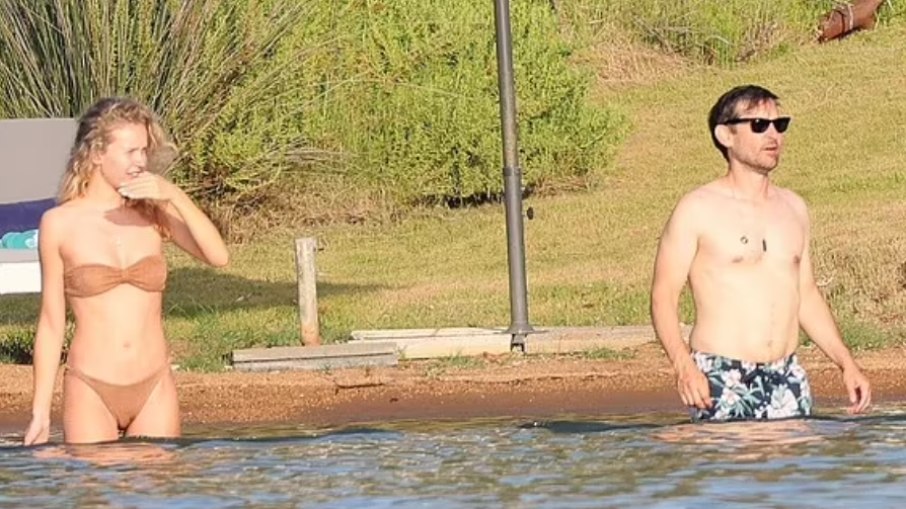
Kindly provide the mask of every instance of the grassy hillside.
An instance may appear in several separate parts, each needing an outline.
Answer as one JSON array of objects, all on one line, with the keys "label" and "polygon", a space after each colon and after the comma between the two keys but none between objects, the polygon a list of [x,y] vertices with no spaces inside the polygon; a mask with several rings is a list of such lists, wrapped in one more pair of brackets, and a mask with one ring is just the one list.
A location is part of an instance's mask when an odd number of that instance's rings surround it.
[{"label": "grassy hillside", "polygon": [[[590,325],[647,323],[650,274],[658,235],[672,205],[684,192],[723,173],[723,160],[710,144],[706,124],[706,112],[718,95],[733,85],[750,82],[762,84],[780,95],[785,111],[794,117],[776,182],[800,192],[811,205],[814,224],[814,253],[819,277],[852,345],[866,347],[904,341],[906,304],[906,90],[906,28],[899,23],[834,44],[804,47],[773,59],[729,70],[689,66],[652,80],[615,87],[603,77],[595,100],[626,113],[633,127],[617,156],[616,168],[601,176],[595,189],[565,195],[528,198],[536,218],[526,223],[530,318],[535,325]],[[323,333],[329,340],[343,340],[351,329],[458,326],[506,326],[509,320],[504,220],[502,205],[462,210],[427,209],[389,224],[335,225],[300,231],[273,231],[253,243],[233,246],[233,265],[220,273],[201,268],[174,252],[165,324],[177,355],[185,366],[215,370],[232,348],[296,343],[293,237],[316,236],[321,243],[319,297]],[[36,296],[0,298],[0,334],[7,335],[7,345],[29,341],[37,309]],[[692,321],[689,298],[683,302],[684,319]]]}]

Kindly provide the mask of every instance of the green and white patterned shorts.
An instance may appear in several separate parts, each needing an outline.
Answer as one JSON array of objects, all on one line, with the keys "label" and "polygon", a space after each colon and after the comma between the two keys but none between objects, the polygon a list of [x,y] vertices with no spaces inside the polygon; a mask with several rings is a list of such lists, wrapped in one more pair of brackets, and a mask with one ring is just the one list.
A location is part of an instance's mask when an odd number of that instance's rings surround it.
[{"label": "green and white patterned shorts", "polygon": [[698,368],[708,378],[712,407],[704,409],[690,408],[692,421],[761,420],[806,417],[811,414],[812,397],[805,370],[800,365],[795,354],[770,363],[760,363],[741,361],[717,355],[693,351],[692,356]]}]

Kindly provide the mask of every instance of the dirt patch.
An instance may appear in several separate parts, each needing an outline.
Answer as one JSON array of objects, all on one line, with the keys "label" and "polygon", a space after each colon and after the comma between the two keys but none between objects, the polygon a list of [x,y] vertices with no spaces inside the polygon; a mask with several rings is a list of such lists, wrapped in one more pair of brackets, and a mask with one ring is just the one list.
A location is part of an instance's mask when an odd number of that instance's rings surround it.
[{"label": "dirt patch", "polygon": [[[581,356],[502,356],[477,358],[470,362],[434,361],[408,362],[394,368],[362,368],[332,371],[263,373],[232,372],[212,374],[176,373],[185,426],[236,423],[290,423],[311,427],[406,420],[456,420],[490,417],[542,418],[567,415],[595,416],[653,412],[675,412],[679,420],[686,414],[674,390],[674,379],[668,361],[658,346],[653,344],[634,349],[630,359],[591,359]],[[861,353],[856,356],[872,383],[875,403],[906,401],[906,352],[902,347]],[[30,414],[32,379],[30,366],[1,365],[0,370],[0,428],[14,433],[23,430]],[[846,403],[839,370],[815,348],[800,349],[800,359],[809,374],[819,411],[835,411]],[[54,400],[54,427],[59,426],[60,386]]]}]

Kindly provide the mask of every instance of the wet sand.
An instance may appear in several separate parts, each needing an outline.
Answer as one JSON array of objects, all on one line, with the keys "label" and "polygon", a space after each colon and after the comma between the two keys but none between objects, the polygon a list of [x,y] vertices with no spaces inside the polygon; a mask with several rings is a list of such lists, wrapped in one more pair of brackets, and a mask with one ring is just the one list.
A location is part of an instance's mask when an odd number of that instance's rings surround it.
[{"label": "wet sand", "polygon": [[[594,360],[578,354],[569,356],[532,356],[510,355],[477,358],[466,364],[445,360],[405,362],[394,368],[368,368],[307,372],[251,373],[229,372],[205,374],[180,372],[176,374],[184,425],[188,428],[201,425],[290,424],[313,428],[406,420],[462,420],[474,418],[516,417],[529,419],[562,416],[590,417],[644,413],[675,413],[679,421],[687,416],[674,389],[674,376],[665,356],[657,345],[651,344],[632,350],[632,358],[621,360]],[[897,348],[857,353],[856,358],[873,384],[873,400],[877,403],[906,402],[906,350]],[[0,365],[0,430],[6,433],[22,433],[30,415],[32,381],[31,366]],[[818,412],[838,412],[847,402],[839,371],[816,347],[799,350],[800,359],[809,374]],[[59,429],[60,378],[54,401],[53,427]]]}]

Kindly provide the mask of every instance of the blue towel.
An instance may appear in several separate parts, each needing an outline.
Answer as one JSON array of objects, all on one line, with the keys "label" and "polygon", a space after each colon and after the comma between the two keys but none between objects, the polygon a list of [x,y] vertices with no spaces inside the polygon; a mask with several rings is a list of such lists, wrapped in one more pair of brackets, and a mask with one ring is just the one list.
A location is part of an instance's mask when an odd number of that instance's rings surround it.
[{"label": "blue towel", "polygon": [[38,229],[33,229],[22,232],[9,232],[0,237],[0,248],[13,249],[37,249],[38,241]]}]

